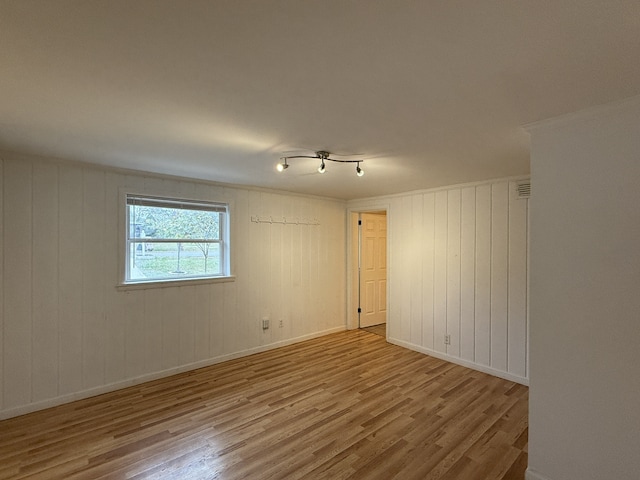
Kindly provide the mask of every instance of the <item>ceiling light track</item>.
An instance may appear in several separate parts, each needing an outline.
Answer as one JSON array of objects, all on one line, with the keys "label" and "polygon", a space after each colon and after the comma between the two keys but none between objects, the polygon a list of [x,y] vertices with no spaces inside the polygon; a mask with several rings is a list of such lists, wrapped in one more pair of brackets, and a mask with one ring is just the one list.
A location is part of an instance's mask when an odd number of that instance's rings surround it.
[{"label": "ceiling light track", "polygon": [[331,153],[327,151],[318,151],[313,155],[299,155],[282,157],[276,167],[277,171],[281,172],[289,167],[288,161],[291,159],[306,158],[316,159],[320,160],[320,164],[317,170],[320,174],[325,173],[326,169],[326,162],[347,163],[356,163],[356,174],[360,177],[364,175],[364,170],[359,166],[364,160],[347,160],[330,158]]}]

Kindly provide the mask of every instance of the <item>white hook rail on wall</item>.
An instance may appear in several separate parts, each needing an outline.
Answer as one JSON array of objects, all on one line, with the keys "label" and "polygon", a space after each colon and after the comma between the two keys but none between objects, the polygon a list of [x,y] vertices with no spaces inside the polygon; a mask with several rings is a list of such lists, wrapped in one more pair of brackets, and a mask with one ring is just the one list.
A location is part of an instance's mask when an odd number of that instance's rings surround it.
[{"label": "white hook rail on wall", "polygon": [[320,222],[316,219],[301,218],[295,217],[273,216],[256,215],[251,215],[251,222],[256,223],[262,223],[296,225],[308,225],[315,226],[320,225]]}]

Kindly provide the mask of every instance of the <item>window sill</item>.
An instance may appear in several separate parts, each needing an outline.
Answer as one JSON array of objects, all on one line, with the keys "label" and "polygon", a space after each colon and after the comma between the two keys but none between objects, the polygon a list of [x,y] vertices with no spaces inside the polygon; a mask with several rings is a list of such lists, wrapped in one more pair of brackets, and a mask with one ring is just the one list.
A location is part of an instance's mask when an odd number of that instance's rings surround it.
[{"label": "window sill", "polygon": [[138,282],[122,283],[116,285],[116,290],[120,291],[139,290],[144,289],[163,288],[181,286],[187,286],[209,284],[234,282],[236,278],[234,274],[233,275],[225,276],[206,278],[187,279],[177,280],[162,280]]}]

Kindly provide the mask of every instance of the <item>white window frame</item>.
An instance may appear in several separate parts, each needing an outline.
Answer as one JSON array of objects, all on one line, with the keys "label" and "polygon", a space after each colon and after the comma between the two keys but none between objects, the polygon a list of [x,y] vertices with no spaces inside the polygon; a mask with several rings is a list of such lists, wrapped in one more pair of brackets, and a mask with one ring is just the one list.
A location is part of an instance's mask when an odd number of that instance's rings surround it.
[{"label": "white window frame", "polygon": [[[132,289],[162,287],[192,284],[212,283],[234,281],[235,277],[231,275],[230,226],[230,205],[225,202],[180,198],[169,195],[158,195],[125,191],[121,191],[121,230],[120,280],[117,286],[118,289]],[[142,204],[167,208],[180,208],[185,209],[215,211],[222,213],[219,226],[220,230],[219,240],[201,239],[148,239],[152,243],[200,243],[205,240],[210,243],[220,243],[220,265],[221,273],[209,275],[198,275],[173,278],[131,279],[129,274],[130,262],[131,243],[140,243],[140,238],[130,234],[129,206],[133,201]]]}]

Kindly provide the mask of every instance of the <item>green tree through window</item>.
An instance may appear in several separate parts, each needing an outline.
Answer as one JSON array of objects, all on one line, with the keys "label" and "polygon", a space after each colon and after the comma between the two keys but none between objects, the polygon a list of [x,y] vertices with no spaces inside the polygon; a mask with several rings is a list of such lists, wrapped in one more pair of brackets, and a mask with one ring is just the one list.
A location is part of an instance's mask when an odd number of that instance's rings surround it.
[{"label": "green tree through window", "polygon": [[227,205],[150,197],[127,196],[128,218],[128,242],[127,281],[146,281],[153,279],[197,278],[223,275],[225,264],[224,231],[227,215]]}]

